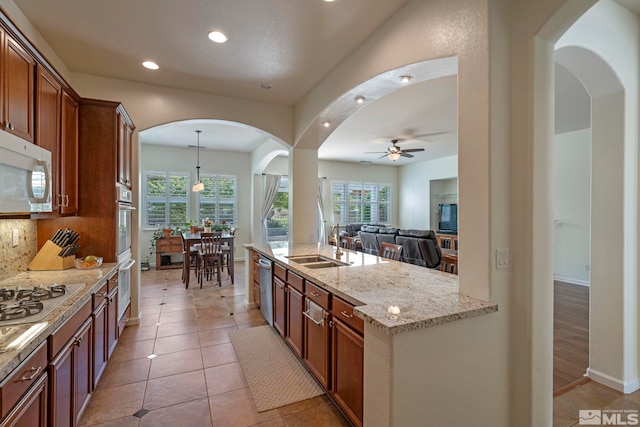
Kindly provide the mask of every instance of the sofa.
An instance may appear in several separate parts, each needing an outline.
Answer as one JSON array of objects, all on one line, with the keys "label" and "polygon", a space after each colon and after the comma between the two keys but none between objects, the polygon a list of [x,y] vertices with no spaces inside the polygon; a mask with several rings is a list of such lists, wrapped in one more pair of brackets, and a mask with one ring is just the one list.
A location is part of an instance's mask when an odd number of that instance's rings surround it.
[{"label": "sofa", "polygon": [[432,230],[400,229],[381,225],[369,224],[358,224],[350,229],[348,224],[346,228],[347,232],[356,228],[362,247],[363,252],[377,255],[380,247],[380,242],[385,242],[402,245],[401,261],[430,268],[437,268],[440,264],[442,253],[437,241],[436,233]]}]

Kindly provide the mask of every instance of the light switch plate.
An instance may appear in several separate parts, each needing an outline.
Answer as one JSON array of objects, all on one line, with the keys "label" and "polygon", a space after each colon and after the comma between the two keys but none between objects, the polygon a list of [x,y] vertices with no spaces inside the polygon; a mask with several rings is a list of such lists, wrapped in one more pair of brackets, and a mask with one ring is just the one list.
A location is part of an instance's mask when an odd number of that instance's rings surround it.
[{"label": "light switch plate", "polygon": [[19,242],[19,230],[17,229],[13,229],[12,232],[12,247],[14,247],[18,246]]},{"label": "light switch plate", "polygon": [[496,269],[505,269],[509,268],[509,249],[496,249]]}]

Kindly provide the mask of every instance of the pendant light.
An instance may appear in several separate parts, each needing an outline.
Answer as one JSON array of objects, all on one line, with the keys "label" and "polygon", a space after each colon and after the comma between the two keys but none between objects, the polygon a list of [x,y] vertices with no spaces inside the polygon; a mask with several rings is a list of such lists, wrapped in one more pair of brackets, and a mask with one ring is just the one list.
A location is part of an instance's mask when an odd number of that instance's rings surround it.
[{"label": "pendant light", "polygon": [[200,133],[203,131],[197,130],[196,129],[197,137],[197,165],[196,167],[197,179],[195,183],[192,188],[193,193],[194,192],[198,192],[204,190],[204,185],[201,181],[200,183],[200,178],[199,151],[199,147]]}]

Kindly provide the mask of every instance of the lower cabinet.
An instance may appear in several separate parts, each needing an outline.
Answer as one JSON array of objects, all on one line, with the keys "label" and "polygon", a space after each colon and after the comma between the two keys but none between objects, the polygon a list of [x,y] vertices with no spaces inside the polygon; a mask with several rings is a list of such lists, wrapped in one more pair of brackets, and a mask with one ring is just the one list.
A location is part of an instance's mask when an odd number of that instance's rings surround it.
[{"label": "lower cabinet", "polygon": [[93,350],[94,354],[93,361],[93,386],[96,387],[99,380],[106,367],[108,357],[107,352],[106,341],[108,316],[107,315],[107,304],[106,299],[102,299],[97,308],[95,308],[92,314],[93,324]]},{"label": "lower cabinet", "polygon": [[363,364],[364,340],[362,336],[334,317],[332,324],[332,337],[331,341],[332,355],[331,359],[332,373],[332,384],[330,392],[334,399],[354,424],[361,426],[363,417]]},{"label": "lower cabinet", "polygon": [[305,347],[303,360],[308,369],[312,372],[321,385],[329,391],[330,385],[329,367],[330,357],[330,313],[325,310],[323,315],[324,321],[319,324],[306,317],[304,319],[304,339]]},{"label": "lower cabinet", "polygon": [[274,275],[273,284],[273,325],[282,337],[286,337],[286,284],[278,277]]},{"label": "lower cabinet", "polygon": [[287,312],[286,320],[287,326],[285,339],[289,344],[292,350],[300,357],[302,357],[303,345],[303,313],[302,315],[304,300],[303,294],[291,286],[287,286],[286,296]]},{"label": "lower cabinet", "polygon": [[[120,333],[119,319],[117,318],[118,314],[118,295],[117,280],[115,288],[111,289],[107,297],[107,306],[106,329],[106,339],[107,359],[110,358],[117,344]],[[126,316],[126,317],[128,321],[128,316]]]},{"label": "lower cabinet", "polygon": [[91,396],[93,383],[92,370],[92,330],[93,318],[87,318],[77,331],[50,363],[51,385],[51,426],[75,426],[84,408]]},{"label": "lower cabinet", "polygon": [[42,375],[38,379],[24,396],[14,409],[0,425],[0,427],[46,427],[48,424],[48,398],[47,393],[49,376],[43,371]]}]

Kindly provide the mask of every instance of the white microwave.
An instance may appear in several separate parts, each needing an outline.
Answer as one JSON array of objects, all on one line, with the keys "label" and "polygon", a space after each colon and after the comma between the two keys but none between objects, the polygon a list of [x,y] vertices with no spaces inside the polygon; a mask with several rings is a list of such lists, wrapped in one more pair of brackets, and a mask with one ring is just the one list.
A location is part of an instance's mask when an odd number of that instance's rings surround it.
[{"label": "white microwave", "polygon": [[45,149],[6,132],[0,131],[0,215],[12,215],[48,212],[52,212],[52,203],[51,152]]}]

